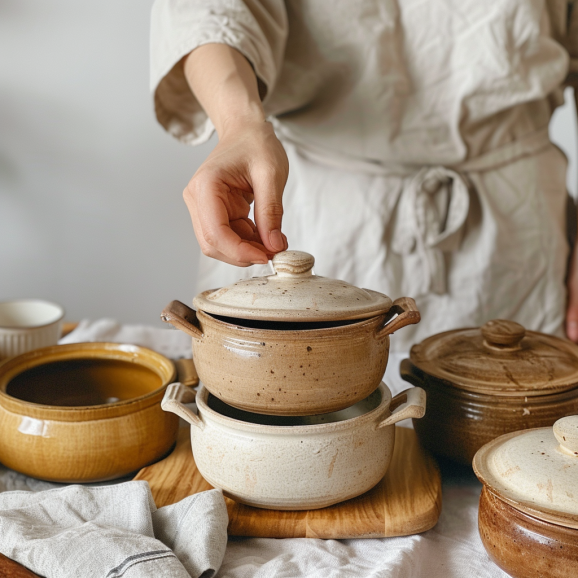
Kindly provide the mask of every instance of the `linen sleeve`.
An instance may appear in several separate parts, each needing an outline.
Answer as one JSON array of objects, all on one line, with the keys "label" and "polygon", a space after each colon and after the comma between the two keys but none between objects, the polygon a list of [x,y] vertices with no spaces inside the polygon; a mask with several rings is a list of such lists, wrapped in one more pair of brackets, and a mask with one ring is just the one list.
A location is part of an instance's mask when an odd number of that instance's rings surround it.
[{"label": "linen sleeve", "polygon": [[152,8],[151,27],[150,87],[153,94],[155,113],[158,121],[169,133],[182,142],[192,145],[201,144],[210,138],[215,128],[190,89],[184,75],[182,59],[194,49],[207,43],[223,43],[235,48],[245,56],[251,64],[266,94],[271,94],[282,64],[287,34],[287,18],[284,0],[156,0]]}]

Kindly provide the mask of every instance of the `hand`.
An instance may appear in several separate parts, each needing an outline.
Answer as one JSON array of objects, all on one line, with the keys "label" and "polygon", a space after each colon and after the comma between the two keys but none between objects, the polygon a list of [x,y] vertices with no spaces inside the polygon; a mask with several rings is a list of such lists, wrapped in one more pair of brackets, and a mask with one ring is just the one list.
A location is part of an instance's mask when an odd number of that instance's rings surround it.
[{"label": "hand", "polygon": [[[246,266],[259,263],[266,264],[273,255],[288,248],[287,240],[281,229],[283,211],[282,196],[288,173],[288,161],[285,151],[276,136],[270,123],[262,120],[234,120],[221,131],[219,143],[195,174],[182,194],[191,216],[196,236],[204,254],[233,265]],[[249,219],[250,204],[255,201],[255,223]]]},{"label": "hand", "polygon": [[566,323],[566,333],[568,338],[578,344],[578,238],[575,243],[570,262],[567,281],[567,300]]}]

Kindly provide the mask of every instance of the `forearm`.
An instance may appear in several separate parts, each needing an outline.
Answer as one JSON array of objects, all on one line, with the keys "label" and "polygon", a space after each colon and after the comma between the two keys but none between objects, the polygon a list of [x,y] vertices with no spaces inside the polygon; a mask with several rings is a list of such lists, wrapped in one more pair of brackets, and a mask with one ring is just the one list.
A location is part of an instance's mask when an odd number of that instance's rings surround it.
[{"label": "forearm", "polygon": [[265,114],[260,100],[256,75],[248,61],[241,53],[225,44],[206,44],[192,51],[184,60],[184,70],[187,81],[193,93],[213,123],[221,139],[229,129],[233,129],[241,124],[265,122]]}]

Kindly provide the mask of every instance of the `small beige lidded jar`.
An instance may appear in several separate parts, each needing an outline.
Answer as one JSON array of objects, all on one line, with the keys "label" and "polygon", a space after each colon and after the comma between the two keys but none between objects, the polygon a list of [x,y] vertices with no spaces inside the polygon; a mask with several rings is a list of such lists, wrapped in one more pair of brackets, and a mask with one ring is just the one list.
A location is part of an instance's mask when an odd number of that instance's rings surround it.
[{"label": "small beige lidded jar", "polygon": [[400,370],[404,380],[427,390],[429,413],[414,426],[422,444],[436,454],[464,463],[470,464],[475,452],[486,443],[505,433],[531,428],[551,426],[558,418],[578,413],[578,345],[564,339],[528,330],[513,321],[493,320],[478,328],[460,329],[437,334],[412,347],[409,359],[403,361]]},{"label": "small beige lidded jar", "polygon": [[551,427],[516,432],[504,435],[483,446],[476,454],[473,461],[474,471],[484,486],[480,500],[479,517],[479,528],[482,541],[491,558],[514,578],[546,576],[550,578],[568,578],[578,576],[578,415],[561,418]]},{"label": "small beige lidded jar", "polygon": [[376,390],[385,371],[389,350],[389,335],[407,324],[418,323],[420,316],[412,298],[401,298],[394,301],[382,293],[356,287],[343,281],[318,276],[313,273],[314,257],[298,250],[278,253],[272,260],[274,274],[240,281],[224,288],[202,292],[193,301],[196,311],[177,301],[172,302],[162,313],[160,318],[193,336],[193,356],[201,381],[211,393],[230,405],[251,412],[274,415],[311,415],[341,410],[360,401]]}]

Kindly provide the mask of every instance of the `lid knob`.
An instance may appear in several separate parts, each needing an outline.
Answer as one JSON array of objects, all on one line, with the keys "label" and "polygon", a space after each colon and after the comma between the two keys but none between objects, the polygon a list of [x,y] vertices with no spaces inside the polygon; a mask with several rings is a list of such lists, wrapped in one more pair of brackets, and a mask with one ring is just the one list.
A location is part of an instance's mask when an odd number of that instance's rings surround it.
[{"label": "lid knob", "polygon": [[578,457],[578,415],[575,415],[562,418],[556,421],[553,427],[554,434],[560,445],[560,449],[567,454]]},{"label": "lid knob", "polygon": [[313,256],[305,252],[299,251],[284,251],[275,255],[272,260],[273,267],[276,273],[282,276],[303,276],[312,275],[311,271],[315,262],[315,260]]},{"label": "lid knob", "polygon": [[481,332],[485,340],[485,344],[491,348],[508,349],[513,349],[518,348],[521,341],[524,337],[526,332],[525,328],[521,325],[513,321],[497,319],[485,323],[481,328]]}]

